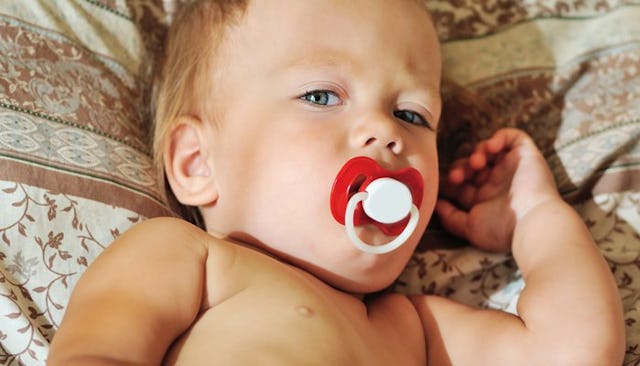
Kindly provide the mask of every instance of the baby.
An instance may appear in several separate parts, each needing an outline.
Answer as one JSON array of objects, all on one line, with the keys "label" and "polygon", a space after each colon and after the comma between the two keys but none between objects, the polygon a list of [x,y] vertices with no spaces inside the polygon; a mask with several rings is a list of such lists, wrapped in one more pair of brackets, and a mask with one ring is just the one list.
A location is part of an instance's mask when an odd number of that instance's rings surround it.
[{"label": "baby", "polygon": [[[622,308],[611,273],[578,215],[560,198],[545,160],[529,137],[516,129],[504,129],[479,144],[468,158],[457,161],[447,176],[439,200],[436,137],[441,109],[440,87],[441,63],[437,37],[427,10],[417,0],[203,0],[188,4],[173,21],[155,89],[155,150],[159,167],[177,201],[198,208],[207,231],[181,220],[168,218],[150,219],[129,230],[99,256],[77,284],[61,326],[51,343],[49,365],[161,364],[276,365],[621,365],[624,351]],[[512,252],[527,284],[518,302],[518,316],[499,311],[474,309],[442,297],[375,294],[393,283],[411,256],[435,209],[446,228],[484,250]]]}]

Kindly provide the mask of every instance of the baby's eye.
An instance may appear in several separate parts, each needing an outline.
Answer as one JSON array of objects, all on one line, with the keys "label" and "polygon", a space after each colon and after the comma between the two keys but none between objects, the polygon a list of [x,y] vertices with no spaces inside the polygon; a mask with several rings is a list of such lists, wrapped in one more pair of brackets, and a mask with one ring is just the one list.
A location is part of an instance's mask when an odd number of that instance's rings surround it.
[{"label": "baby's eye", "polygon": [[324,90],[314,90],[306,93],[299,98],[305,101],[316,105],[327,106],[332,106],[337,105],[341,103],[340,97],[335,93],[330,91]]},{"label": "baby's eye", "polygon": [[395,117],[407,122],[417,125],[426,127],[432,129],[430,124],[423,116],[416,112],[409,110],[398,110],[393,112]]}]

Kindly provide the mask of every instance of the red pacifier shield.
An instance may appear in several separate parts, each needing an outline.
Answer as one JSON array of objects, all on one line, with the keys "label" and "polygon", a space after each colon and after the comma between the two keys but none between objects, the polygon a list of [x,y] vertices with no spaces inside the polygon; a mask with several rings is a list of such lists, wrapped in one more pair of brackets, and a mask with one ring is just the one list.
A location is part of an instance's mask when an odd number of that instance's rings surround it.
[{"label": "red pacifier shield", "polygon": [[[419,172],[413,168],[405,168],[395,171],[390,171],[383,168],[373,159],[361,156],[352,158],[341,168],[334,181],[331,194],[330,203],[332,215],[340,224],[345,225],[345,213],[348,201],[354,194],[364,191],[371,182],[379,178],[389,177],[399,181],[406,185],[411,193],[413,204],[419,208],[421,204],[423,195],[423,180]],[[354,225],[375,224],[385,235],[396,236],[401,233],[409,221],[409,217],[397,222],[389,224],[380,223],[368,217],[360,203],[354,212]]]}]

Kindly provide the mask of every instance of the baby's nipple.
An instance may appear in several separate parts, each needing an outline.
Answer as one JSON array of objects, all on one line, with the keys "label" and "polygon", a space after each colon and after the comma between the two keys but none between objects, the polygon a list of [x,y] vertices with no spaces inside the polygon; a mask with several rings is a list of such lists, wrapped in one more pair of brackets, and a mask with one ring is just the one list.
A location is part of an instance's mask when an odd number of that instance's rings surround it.
[{"label": "baby's nipple", "polygon": [[314,316],[314,311],[310,307],[303,305],[299,305],[295,307],[295,310],[299,316],[306,318],[310,318]]}]

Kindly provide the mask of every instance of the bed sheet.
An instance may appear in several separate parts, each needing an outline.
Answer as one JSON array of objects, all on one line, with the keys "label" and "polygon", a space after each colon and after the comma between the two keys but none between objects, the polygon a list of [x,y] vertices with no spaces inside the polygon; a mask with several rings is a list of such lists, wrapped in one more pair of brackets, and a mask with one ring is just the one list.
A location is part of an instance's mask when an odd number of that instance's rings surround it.
[{"label": "bed sheet", "polygon": [[[86,267],[116,236],[147,217],[173,214],[157,184],[146,142],[149,121],[143,111],[148,83],[148,64],[144,59],[157,48],[172,10],[180,1],[170,0],[1,0],[0,13],[0,365],[44,365],[50,341],[60,323],[71,290]],[[625,308],[627,351],[625,365],[640,365],[640,21],[640,0],[519,1],[425,0],[432,13],[441,39],[446,82],[443,86],[444,112],[439,142],[443,166],[469,149],[474,142],[505,126],[522,128],[531,134],[546,156],[563,195],[583,217],[614,273]],[[474,306],[503,309],[512,313],[524,283],[510,255],[481,253],[441,230],[435,219],[393,289],[398,292],[440,294]]]}]

